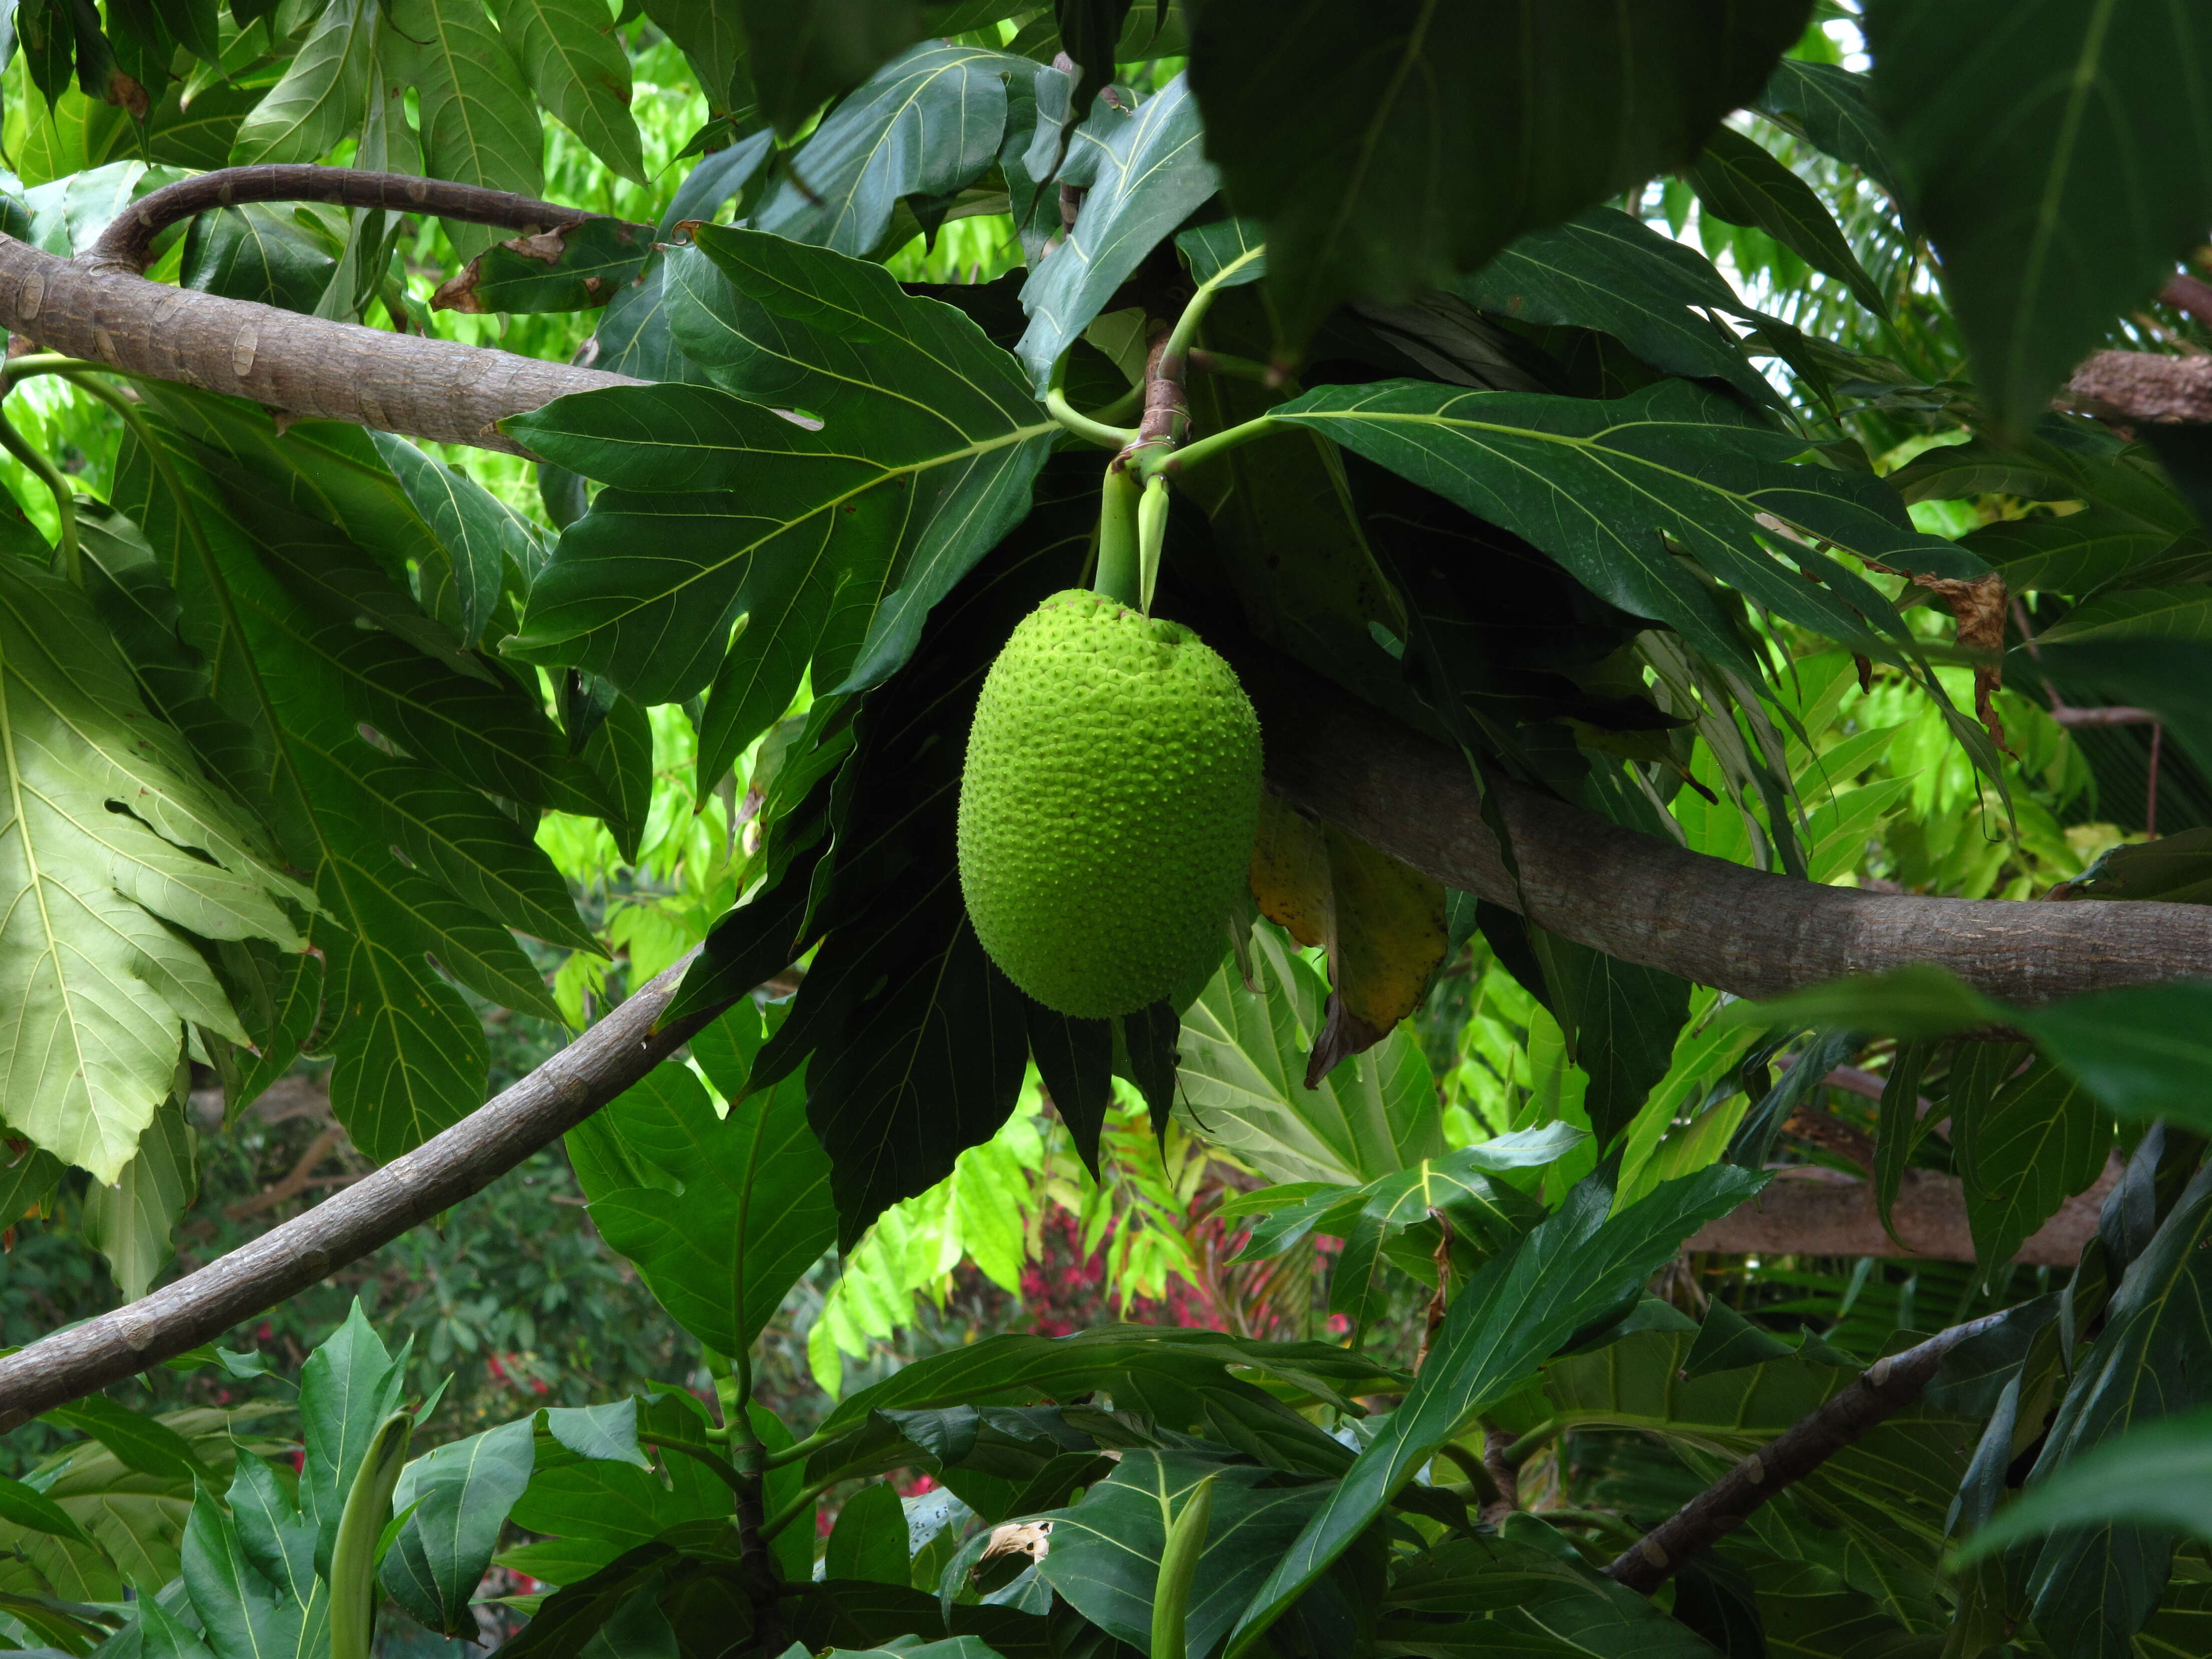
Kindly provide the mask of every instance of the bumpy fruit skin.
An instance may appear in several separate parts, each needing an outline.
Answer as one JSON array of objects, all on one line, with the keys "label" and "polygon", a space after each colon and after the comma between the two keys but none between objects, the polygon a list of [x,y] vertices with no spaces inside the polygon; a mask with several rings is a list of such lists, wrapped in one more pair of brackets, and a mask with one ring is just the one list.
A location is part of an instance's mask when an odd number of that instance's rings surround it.
[{"label": "bumpy fruit skin", "polygon": [[1226,920],[1248,875],[1261,799],[1261,745],[1258,719],[1231,669],[1186,627],[1139,613],[1094,592],[1067,591],[1049,598],[1020,623],[988,674],[969,735],[958,810],[958,865],[967,908],[983,947],[1020,988],[1048,1007],[1072,1017],[1102,1018],[1130,1013],[1198,984],[1226,949]]}]

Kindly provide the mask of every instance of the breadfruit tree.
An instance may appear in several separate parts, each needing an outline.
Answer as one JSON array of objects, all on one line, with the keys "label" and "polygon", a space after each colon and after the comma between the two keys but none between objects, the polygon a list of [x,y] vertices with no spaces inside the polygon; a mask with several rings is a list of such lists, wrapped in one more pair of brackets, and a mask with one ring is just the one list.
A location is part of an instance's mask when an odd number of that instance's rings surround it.
[{"label": "breadfruit tree", "polygon": [[[366,1654],[386,1598],[428,1630],[461,1633],[503,1526],[533,1533],[519,1651],[996,1654],[2186,1654],[2210,1649],[2212,1330],[2203,1316],[2212,1126],[2212,289],[2185,270],[2212,230],[2212,25],[2151,0],[1648,0],[1640,3],[696,0],[25,0],[12,11],[0,233],[0,433],[21,493],[0,526],[0,1087],[9,1224],[71,1183],[130,1304],[0,1358],[0,1415],[88,1437],[0,1498],[10,1549],[0,1637],[15,1645]],[[983,1341],[895,1371],[797,1436],[752,1396],[750,1350],[802,1273],[953,1175],[1039,1086],[1094,1176],[1118,1094],[1236,1161],[1242,1260],[1331,1247],[1341,1344],[1135,1325]],[[295,1481],[284,1423],[133,1414],[97,1391],[213,1341],[566,1137],[596,1227],[706,1355],[720,1386],[530,1415],[411,1462],[401,1365],[357,1316],[302,1373]],[[192,1182],[195,1079],[234,1117],[306,1058],[374,1174],[150,1295]],[[1777,1336],[1675,1271],[1684,1249],[1970,1260],[1971,1292],[1877,1354]],[[1474,947],[1553,1039],[1554,1082],[1449,1128],[1407,1021]],[[2140,829],[2054,884],[2034,849],[2062,840],[2039,780],[2143,785]],[[682,842],[681,901],[595,932],[547,848],[589,842],[630,880]],[[629,103],[641,53],[699,89],[704,123],[652,172]],[[589,1027],[489,1103],[486,1010]],[[1379,1285],[1432,1285],[1413,1363],[1363,1344]],[[1925,725],[1922,770],[1868,784],[1881,709]],[[89,1485],[105,1457],[153,1518],[126,1527]],[[890,1471],[927,1471],[952,1497],[898,1498]]]}]

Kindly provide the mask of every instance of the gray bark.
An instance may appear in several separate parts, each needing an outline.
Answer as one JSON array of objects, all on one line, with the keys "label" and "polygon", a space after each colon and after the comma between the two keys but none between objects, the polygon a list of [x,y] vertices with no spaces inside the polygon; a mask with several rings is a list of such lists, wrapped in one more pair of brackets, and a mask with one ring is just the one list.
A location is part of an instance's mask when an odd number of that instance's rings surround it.
[{"label": "gray bark", "polygon": [[2159,902],[1972,901],[1829,887],[1747,868],[1621,829],[1536,789],[1505,781],[1498,784],[1498,806],[1519,859],[1517,888],[1482,817],[1480,793],[1466,759],[1443,744],[1409,730],[1271,653],[1230,653],[1262,718],[1269,785],[1305,811],[1357,836],[1436,879],[1525,914],[1545,928],[1610,954],[1747,997],[1770,997],[1847,974],[1872,974],[1911,963],[1935,963],[1982,992],[2025,1006],[2105,987],[2212,973],[2212,907]]},{"label": "gray bark", "polygon": [[50,1335],[0,1359],[0,1434],[51,1408],[106,1387],[226,1333],[473,1194],[625,1091],[715,1017],[714,1009],[666,1025],[656,1025],[696,952],[693,952],[650,981],[568,1046],[468,1117],[420,1146],[195,1273],[121,1309]]},{"label": "gray bark", "polygon": [[[0,234],[0,325],[47,349],[105,363],[122,372],[241,396],[294,416],[343,421],[407,435],[526,454],[496,428],[496,422],[571,393],[638,382],[629,377],[548,362],[500,350],[308,317],[288,310],[148,282],[135,271],[155,232],[185,210],[222,205],[226,187],[234,201],[311,198],[386,206],[422,187],[417,210],[526,230],[538,226],[541,208],[570,223],[589,216],[503,193],[432,181],[313,167],[242,170],[205,175],[143,198],[84,257],[66,260]],[[312,191],[290,185],[292,174],[310,175]]]}]

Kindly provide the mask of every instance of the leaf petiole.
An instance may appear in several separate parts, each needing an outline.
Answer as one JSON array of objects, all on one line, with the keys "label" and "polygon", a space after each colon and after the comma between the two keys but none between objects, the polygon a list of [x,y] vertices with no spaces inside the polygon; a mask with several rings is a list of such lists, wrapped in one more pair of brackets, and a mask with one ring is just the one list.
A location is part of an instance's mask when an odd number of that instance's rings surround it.
[{"label": "leaf petiole", "polygon": [[[1112,424],[1108,421],[1080,413],[1066,400],[1062,387],[1067,359],[1064,356],[1055,366],[1050,385],[1043,398],[1047,412],[1065,429],[1096,445],[1117,451],[1137,441],[1137,431]],[[1103,412],[1109,415],[1120,411],[1131,398],[1142,393],[1139,386]]]},{"label": "leaf petiole", "polygon": [[4,413],[0,413],[0,445],[46,486],[53,497],[58,517],[58,536],[55,558],[55,574],[64,575],[75,586],[82,586],[82,562],[76,526],[76,509],[71,490],[58,470],[27,441]]},{"label": "leaf petiole", "polygon": [[1225,453],[1271,434],[1281,424],[1270,416],[1264,415],[1173,449],[1163,446],[1137,450],[1129,458],[1129,465],[1143,477],[1159,476],[1176,478]]}]

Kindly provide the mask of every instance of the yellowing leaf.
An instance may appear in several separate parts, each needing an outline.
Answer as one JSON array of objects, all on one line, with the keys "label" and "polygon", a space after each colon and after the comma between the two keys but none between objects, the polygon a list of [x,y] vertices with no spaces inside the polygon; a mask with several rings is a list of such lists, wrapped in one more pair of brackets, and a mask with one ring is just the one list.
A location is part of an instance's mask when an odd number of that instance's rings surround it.
[{"label": "yellowing leaf", "polygon": [[202,955],[174,927],[214,939],[265,939],[295,950],[301,942],[279,897],[313,908],[306,890],[268,866],[230,805],[199,781],[179,737],[146,713],[125,663],[80,592],[17,561],[0,562],[0,1099],[11,1127],[106,1184],[114,1182],[173,1085],[185,1019],[244,1043],[246,1036]]},{"label": "yellowing leaf", "polygon": [[1251,868],[1251,890],[1262,914],[1284,927],[1302,946],[1322,945],[1328,954],[1331,988],[1323,1026],[1315,1039],[1304,1082],[1310,1090],[1343,1059],[1375,1045],[1415,1010],[1448,945],[1444,893],[1441,884],[1330,825],[1312,823],[1273,794],[1265,797]]}]

